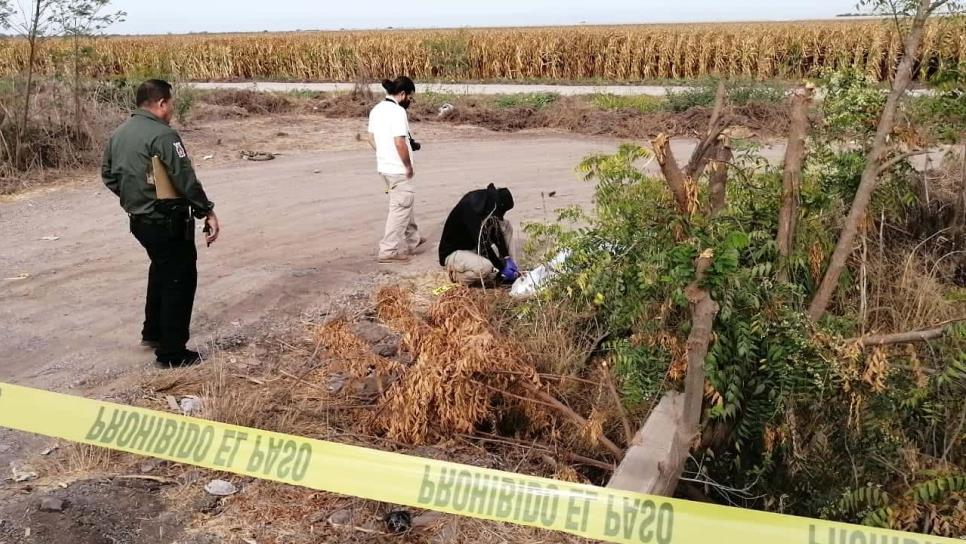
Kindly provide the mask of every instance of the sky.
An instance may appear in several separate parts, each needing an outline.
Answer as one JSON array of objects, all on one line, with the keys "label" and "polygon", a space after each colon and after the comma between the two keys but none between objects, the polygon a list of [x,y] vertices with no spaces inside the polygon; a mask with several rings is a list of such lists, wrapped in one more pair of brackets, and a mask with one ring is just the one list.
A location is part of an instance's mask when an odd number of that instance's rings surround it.
[{"label": "sky", "polygon": [[491,0],[475,2],[464,0],[257,0],[163,0],[156,2],[141,0],[113,0],[112,7],[128,12],[127,21],[111,28],[108,32],[130,34],[160,34],[167,33],[314,30],[333,30],[351,28],[504,26],[639,23],[812,19],[825,18],[854,11],[856,0]]}]

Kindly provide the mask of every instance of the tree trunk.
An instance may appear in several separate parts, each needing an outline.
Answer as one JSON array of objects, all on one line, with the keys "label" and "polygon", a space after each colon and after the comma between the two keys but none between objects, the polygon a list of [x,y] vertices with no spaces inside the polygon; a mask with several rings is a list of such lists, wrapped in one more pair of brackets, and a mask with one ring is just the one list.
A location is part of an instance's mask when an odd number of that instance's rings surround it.
[{"label": "tree trunk", "polygon": [[710,217],[715,217],[726,208],[726,193],[730,163],[733,157],[730,139],[726,137],[722,137],[719,142],[709,184]]},{"label": "tree trunk", "polygon": [[21,166],[22,151],[23,143],[29,118],[30,102],[31,97],[35,62],[36,58],[40,20],[43,6],[43,0],[35,0],[35,9],[28,34],[29,53],[27,69],[27,80],[23,100],[23,111],[21,119],[21,123],[18,129],[18,136],[16,144],[16,151],[18,167]]},{"label": "tree trunk", "polygon": [[809,317],[816,322],[826,313],[829,304],[848,259],[854,250],[853,246],[860,222],[865,214],[878,180],[880,169],[888,147],[888,140],[895,126],[898,107],[912,80],[914,64],[923,38],[925,27],[932,5],[931,0],[920,0],[911,30],[906,38],[903,57],[897,70],[892,89],[880,119],[872,147],[866,158],[867,163],[849,213],[827,270],[809,308]]},{"label": "tree trunk", "polygon": [[691,305],[692,329],[687,342],[688,367],[684,393],[672,392],[665,396],[637,434],[609,483],[609,488],[662,496],[672,496],[676,489],[693,444],[699,435],[705,388],[705,370],[704,363],[712,337],[713,322],[719,307],[702,284],[706,271],[712,265],[713,253],[708,249],[697,259],[695,280],[686,288],[686,295]]},{"label": "tree trunk", "polygon": [[692,209],[690,193],[690,181],[679,167],[671,149],[670,139],[667,135],[662,133],[652,140],[652,145],[659,165],[677,204],[679,211],[686,215],[690,215]]},{"label": "tree trunk", "polygon": [[782,205],[779,218],[777,244],[781,262],[779,276],[783,281],[787,279],[787,265],[786,260],[793,250],[799,208],[802,173],[805,154],[805,143],[809,125],[808,112],[811,99],[811,88],[805,87],[796,90],[791,99],[791,126],[786,151],[783,176]]},{"label": "tree trunk", "polygon": [[83,136],[82,123],[81,101],[80,78],[80,36],[75,33],[73,37],[74,43],[73,90],[75,126],[75,139],[79,139]]},{"label": "tree trunk", "polygon": [[705,388],[705,371],[704,362],[708,352],[712,337],[714,320],[720,307],[712,298],[707,288],[702,285],[705,275],[713,260],[713,251],[707,250],[697,258],[695,280],[685,290],[685,294],[690,304],[692,317],[692,327],[686,345],[688,368],[685,380],[685,417],[686,433],[693,439],[698,434]]}]

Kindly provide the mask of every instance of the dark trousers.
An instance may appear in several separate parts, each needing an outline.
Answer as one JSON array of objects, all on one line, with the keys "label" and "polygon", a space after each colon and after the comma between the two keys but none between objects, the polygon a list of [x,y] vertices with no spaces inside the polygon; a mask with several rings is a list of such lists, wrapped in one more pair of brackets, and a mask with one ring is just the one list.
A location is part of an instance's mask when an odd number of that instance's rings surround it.
[{"label": "dark trousers", "polygon": [[183,353],[189,338],[190,321],[197,284],[197,252],[194,241],[185,235],[184,228],[179,231],[168,222],[131,217],[131,232],[146,250],[150,259],[150,263],[142,339],[159,342],[160,346],[156,352],[156,356],[177,355]]}]

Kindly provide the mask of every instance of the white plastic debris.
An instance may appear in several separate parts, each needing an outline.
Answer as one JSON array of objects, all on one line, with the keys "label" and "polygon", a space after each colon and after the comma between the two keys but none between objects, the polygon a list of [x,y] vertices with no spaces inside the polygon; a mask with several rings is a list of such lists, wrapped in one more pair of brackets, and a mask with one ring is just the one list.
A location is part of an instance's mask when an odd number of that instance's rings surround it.
[{"label": "white plastic debris", "polygon": [[238,491],[237,487],[231,483],[223,480],[211,480],[205,487],[205,491],[211,495],[222,497],[230,496],[236,494]]},{"label": "white plastic debris", "polygon": [[21,483],[37,479],[38,475],[31,467],[25,466],[20,466],[15,462],[11,462],[10,467],[12,475],[12,480],[16,483]]},{"label": "white plastic debris", "polygon": [[570,256],[570,251],[561,251],[554,259],[547,263],[528,272],[523,273],[519,279],[512,285],[510,293],[512,297],[522,299],[528,298],[533,296],[543,289],[550,280],[559,274],[559,269]]},{"label": "white plastic debris", "polygon": [[202,400],[196,396],[186,396],[181,399],[179,405],[181,411],[183,415],[188,416],[198,415],[202,412],[203,406]]},{"label": "white plastic debris", "polygon": [[452,104],[446,103],[439,108],[438,113],[438,117],[444,117],[456,109]]}]

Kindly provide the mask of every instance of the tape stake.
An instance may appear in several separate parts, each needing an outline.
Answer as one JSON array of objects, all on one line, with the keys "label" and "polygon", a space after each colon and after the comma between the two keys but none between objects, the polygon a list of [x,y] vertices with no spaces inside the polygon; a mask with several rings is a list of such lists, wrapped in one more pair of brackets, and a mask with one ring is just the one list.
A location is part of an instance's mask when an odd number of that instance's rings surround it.
[{"label": "tape stake", "polygon": [[962,541],[650,496],[475,467],[294,436],[0,383],[0,426],[84,444],[343,495],[476,518],[564,532],[605,542],[647,544],[866,544],[962,544]]}]

